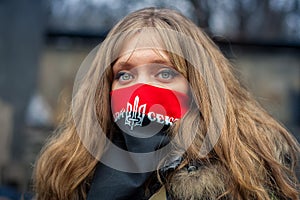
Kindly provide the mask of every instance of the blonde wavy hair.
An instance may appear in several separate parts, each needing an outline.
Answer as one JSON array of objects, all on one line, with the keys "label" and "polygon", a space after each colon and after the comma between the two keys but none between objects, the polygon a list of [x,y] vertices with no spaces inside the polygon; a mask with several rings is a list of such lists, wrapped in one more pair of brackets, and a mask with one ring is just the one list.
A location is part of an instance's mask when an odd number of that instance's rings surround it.
[{"label": "blonde wavy hair", "polygon": [[[218,160],[227,171],[227,177],[231,182],[220,197],[228,195],[234,199],[251,199],[268,200],[272,199],[269,191],[284,199],[299,199],[299,185],[294,172],[299,152],[299,145],[287,130],[272,118],[251,96],[240,84],[233,74],[231,65],[216,46],[202,30],[185,17],[176,11],[167,9],[147,8],[130,14],[114,26],[99,49],[92,65],[83,79],[80,87],[73,100],[73,110],[68,113],[54,135],[44,147],[35,165],[34,176],[34,186],[38,199],[46,200],[59,199],[86,199],[96,165],[104,150],[105,143],[102,136],[95,133],[95,121],[100,125],[104,133],[111,137],[112,133],[112,118],[110,108],[110,97],[111,85],[113,78],[111,67],[106,68],[105,66],[112,66],[111,58],[117,56],[116,46],[121,45],[125,38],[109,39],[117,33],[151,27],[158,30],[163,29],[169,29],[187,35],[200,45],[201,49],[190,48],[164,32],[159,32],[159,36],[164,46],[174,50],[173,52],[181,51],[184,56],[193,55],[193,62],[200,66],[202,74],[189,62],[182,57],[169,51],[170,60],[174,66],[189,82],[195,105],[181,121],[179,126],[173,129],[173,134],[180,129],[182,142],[187,143],[193,141],[185,153],[183,164],[177,170],[181,169],[183,165],[195,160],[207,160],[212,157]],[[213,116],[212,107],[213,102],[226,109],[220,111],[224,118],[224,124],[221,130],[221,135],[211,151],[203,158],[199,153],[199,148],[202,144]],[[216,101],[211,93],[213,90],[218,97],[219,86],[214,79],[213,68],[218,70],[224,83],[224,94],[225,101]],[[94,149],[99,157],[95,158],[90,152],[90,148]],[[85,139],[89,137],[88,147],[82,143]],[[96,119],[91,117],[91,113],[96,111]],[[80,117],[73,119],[74,113]],[[95,107],[88,104],[92,101]],[[196,135],[191,139],[191,133]],[[80,127],[81,133],[77,133]],[[172,178],[172,173],[168,178]]]}]

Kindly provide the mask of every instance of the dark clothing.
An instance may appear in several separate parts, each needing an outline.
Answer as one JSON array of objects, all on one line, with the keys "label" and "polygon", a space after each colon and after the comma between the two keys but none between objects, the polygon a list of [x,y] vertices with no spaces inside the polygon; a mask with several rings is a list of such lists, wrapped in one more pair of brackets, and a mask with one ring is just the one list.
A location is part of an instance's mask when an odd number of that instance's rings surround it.
[{"label": "dark clothing", "polygon": [[[116,199],[120,200],[135,199],[148,199],[154,192],[160,188],[160,183],[156,180],[149,180],[150,177],[152,178],[157,176],[151,176],[156,172],[151,171],[149,172],[133,173],[121,171],[112,168],[100,162],[99,163],[96,168],[96,169],[90,190],[88,194],[88,200],[96,200],[100,199],[109,200]],[[139,153],[156,152],[154,151],[164,146],[169,142],[169,138],[166,135],[166,131],[168,127],[163,127],[161,131],[151,137],[145,138],[134,137],[133,135],[138,133],[131,131],[132,136],[119,129],[115,130],[112,142],[117,146],[122,149],[130,152]],[[109,159],[118,159],[122,165],[127,165],[133,168],[142,169],[145,163],[152,164],[152,160],[143,160],[133,157],[120,157],[112,148],[108,148],[103,157]],[[146,193],[146,185],[147,181],[152,181],[151,186]]]}]

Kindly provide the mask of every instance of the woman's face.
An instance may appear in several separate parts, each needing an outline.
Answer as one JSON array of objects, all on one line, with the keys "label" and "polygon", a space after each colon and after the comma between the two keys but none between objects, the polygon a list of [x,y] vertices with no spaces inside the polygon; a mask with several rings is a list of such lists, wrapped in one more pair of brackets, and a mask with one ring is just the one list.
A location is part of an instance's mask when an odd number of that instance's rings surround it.
[{"label": "woman's face", "polygon": [[129,41],[130,42],[125,43],[120,56],[113,66],[113,71],[114,79],[112,85],[112,90],[128,87],[136,84],[141,83],[147,84],[180,92],[187,95],[189,90],[188,83],[184,76],[177,71],[175,69],[172,65],[166,52],[165,51],[151,48],[136,48],[137,40],[134,38]]}]

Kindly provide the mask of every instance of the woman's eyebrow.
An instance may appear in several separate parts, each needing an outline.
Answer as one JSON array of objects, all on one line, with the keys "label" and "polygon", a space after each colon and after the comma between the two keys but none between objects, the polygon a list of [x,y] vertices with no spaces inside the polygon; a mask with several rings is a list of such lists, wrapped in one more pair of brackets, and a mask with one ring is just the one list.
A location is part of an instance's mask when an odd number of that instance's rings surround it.
[{"label": "woman's eyebrow", "polygon": [[121,69],[126,68],[132,68],[134,65],[126,61],[121,61],[116,63],[118,67],[123,68]]},{"label": "woman's eyebrow", "polygon": [[[131,69],[137,66],[135,64],[130,62],[131,61],[124,60],[126,61],[116,61],[116,62],[113,66],[114,69],[117,70],[127,69]],[[156,58],[152,60],[151,61],[150,59],[148,63],[144,63],[147,64],[158,64],[165,65],[171,67],[173,67],[173,65],[168,59],[164,59]]]},{"label": "woman's eyebrow", "polygon": [[151,62],[151,63],[156,64],[172,65],[170,61],[169,60],[161,59],[156,59],[152,61]]},{"label": "woman's eyebrow", "polygon": [[[167,65],[171,65],[173,64],[169,61],[164,59],[153,59],[155,60],[150,60],[149,64],[162,64]],[[116,62],[117,65],[119,65],[119,67],[124,68],[130,68],[136,65],[134,65],[134,64],[127,61],[119,61],[121,62]]]}]

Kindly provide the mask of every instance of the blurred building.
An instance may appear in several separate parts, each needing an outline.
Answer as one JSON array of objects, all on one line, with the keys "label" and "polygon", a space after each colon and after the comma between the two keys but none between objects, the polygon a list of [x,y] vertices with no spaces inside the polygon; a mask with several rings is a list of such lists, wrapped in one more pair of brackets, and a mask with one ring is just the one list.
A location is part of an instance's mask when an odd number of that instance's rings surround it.
[{"label": "blurred building", "polygon": [[178,9],[200,25],[217,43],[221,49],[234,65],[234,69],[243,85],[249,88],[258,101],[277,119],[300,140],[300,2],[295,0],[268,0],[264,1],[254,0],[244,0],[210,1],[190,0],[162,1],[158,0],[148,1],[117,1],[113,4],[106,1],[75,1],[63,0],[43,1],[44,4],[38,4],[35,0],[31,6],[27,1],[5,0],[0,5],[0,21],[4,28],[0,30],[0,128],[0,186],[6,184],[17,185],[18,189],[25,190],[29,184],[34,163],[38,153],[59,122],[61,115],[69,109],[72,96],[73,83],[78,69],[81,63],[91,50],[102,41],[108,31],[116,21],[131,11],[147,6],[162,6]]}]

